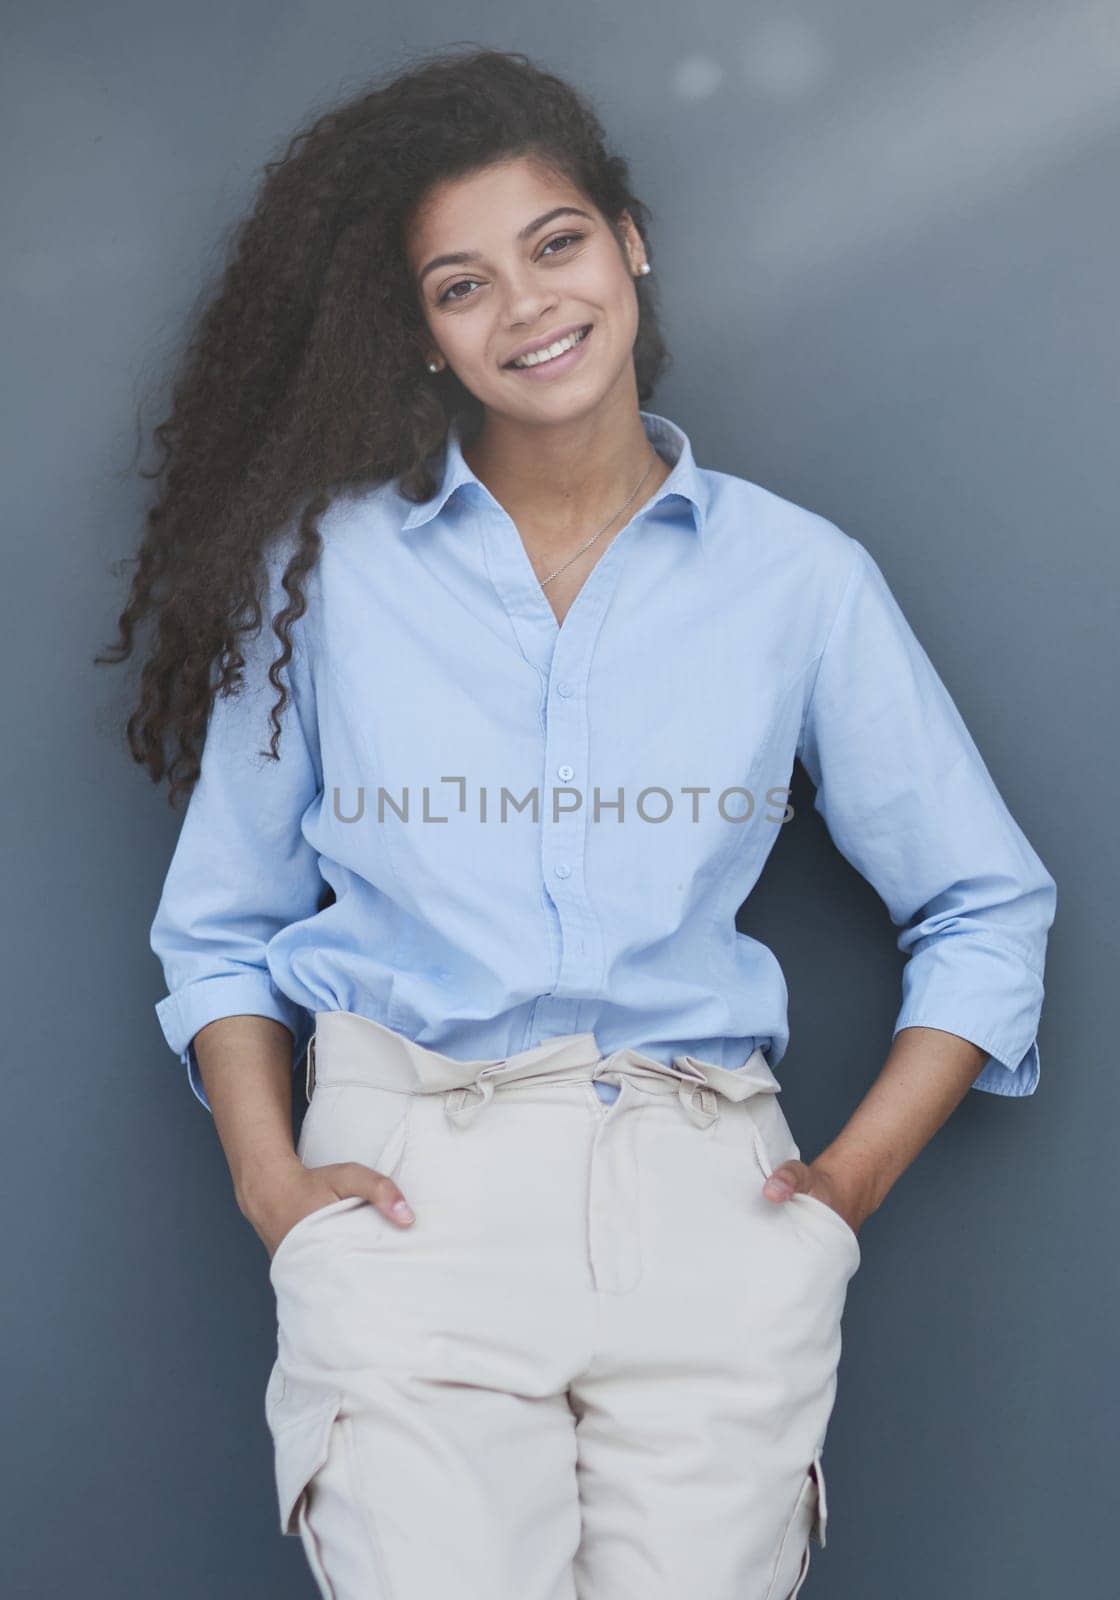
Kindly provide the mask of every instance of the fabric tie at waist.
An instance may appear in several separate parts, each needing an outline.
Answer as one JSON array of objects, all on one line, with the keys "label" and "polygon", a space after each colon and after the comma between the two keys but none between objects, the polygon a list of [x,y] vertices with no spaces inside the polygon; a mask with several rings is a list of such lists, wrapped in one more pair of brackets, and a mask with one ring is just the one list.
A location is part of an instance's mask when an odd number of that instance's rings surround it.
[{"label": "fabric tie at waist", "polygon": [[631,1114],[648,1094],[675,1094],[692,1124],[706,1130],[721,1116],[720,1098],[738,1102],[756,1094],[777,1092],[780,1088],[760,1048],[739,1069],[727,1069],[688,1055],[677,1055],[669,1066],[628,1047],[602,1056],[593,1031],[557,1037],[527,1051],[496,1060],[460,1061],[417,1044],[398,1033],[354,1012],[316,1012],[316,1029],[308,1047],[307,1079],[309,1100],[316,1084],[357,1084],[403,1094],[443,1095],[446,1114],[455,1126],[468,1127],[499,1090],[514,1089],[518,1084],[618,1082],[621,1093],[608,1105],[591,1095],[601,1113],[592,1124],[586,1200],[588,1269],[593,1286],[602,1293],[630,1293],[641,1280],[643,1265],[639,1191],[640,1161],[634,1144],[640,1119]]},{"label": "fabric tie at waist", "polygon": [[400,1092],[446,1094],[445,1107],[449,1119],[466,1126],[493,1097],[496,1087],[531,1081],[557,1083],[629,1080],[639,1092],[676,1093],[689,1118],[701,1128],[719,1118],[719,1095],[736,1102],[759,1092],[779,1092],[780,1087],[760,1047],[754,1051],[743,1066],[731,1070],[686,1054],[675,1056],[670,1066],[628,1047],[603,1056],[592,1031],[562,1036],[506,1058],[461,1061],[422,1046],[370,1019],[348,1011],[316,1012],[316,1028],[308,1044],[306,1084],[309,1101],[316,1082],[359,1081]]}]

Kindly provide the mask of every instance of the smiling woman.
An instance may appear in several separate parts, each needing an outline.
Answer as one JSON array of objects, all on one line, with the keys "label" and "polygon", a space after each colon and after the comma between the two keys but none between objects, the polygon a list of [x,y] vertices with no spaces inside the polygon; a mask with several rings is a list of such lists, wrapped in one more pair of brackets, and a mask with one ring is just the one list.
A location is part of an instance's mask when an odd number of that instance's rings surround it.
[{"label": "smiling woman", "polygon": [[432,185],[405,222],[406,248],[431,341],[429,371],[450,371],[483,414],[463,451],[472,470],[513,518],[533,569],[560,623],[623,520],[661,488],[670,466],[652,451],[638,417],[634,350],[641,319],[634,281],[650,271],[644,240],[627,208],[611,220],[588,209],[585,193],[562,163],[535,152],[489,162],[475,171]]},{"label": "smiling woman", "polygon": [[[1005,808],[951,700],[867,549],[832,523],[742,478],[701,467],[683,427],[645,407],[666,360],[650,287],[649,217],[584,97],[519,54],[473,50],[436,55],[321,117],[271,166],[230,265],[191,338],[160,440],[166,459],[121,628],[120,660],[149,613],[157,629],[129,731],[135,758],[190,801],[149,935],[168,984],[156,1017],[223,1141],[238,1203],[269,1253],[279,1335],[263,1409],[274,1443],[279,1528],[300,1537],[323,1600],[572,1600],[577,1593],[661,1600],[791,1600],[828,1523],[822,1451],[836,1390],[842,1316],[864,1221],[968,1087],[1028,1095],[1037,1081],[1042,962],[1055,885]],[[777,1068],[789,1038],[785,982],[775,955],[735,926],[778,834],[721,804],[726,795],[782,796],[800,756],[834,841],[883,897],[910,960],[887,1067],[845,1130],[807,1163],[779,1106]],[[358,828],[336,798],[373,791],[422,795],[422,817],[389,812]],[[304,1059],[309,1109],[293,1142],[291,1066]]]}]

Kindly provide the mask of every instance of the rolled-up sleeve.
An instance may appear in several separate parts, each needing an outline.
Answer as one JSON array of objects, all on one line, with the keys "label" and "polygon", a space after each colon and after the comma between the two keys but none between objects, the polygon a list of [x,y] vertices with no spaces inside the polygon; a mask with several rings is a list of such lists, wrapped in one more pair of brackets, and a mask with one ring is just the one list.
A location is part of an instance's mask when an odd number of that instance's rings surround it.
[{"label": "rolled-up sleeve", "polygon": [[1040,1072],[1037,1032],[1041,1014],[1046,944],[1056,908],[1056,884],[1005,805],[951,697],[908,623],[876,562],[860,542],[847,536],[852,564],[816,666],[797,751],[816,789],[814,804],[838,849],[878,892],[900,934],[896,944],[909,957],[902,971],[902,1002],[892,1034],[913,1025],[943,1029],[973,1042],[990,1056],[972,1087],[1011,1097],[1034,1093]]},{"label": "rolled-up sleeve", "polygon": [[164,1037],[187,1070],[189,1084],[203,1106],[210,1110],[193,1045],[194,1036],[205,1024],[225,1016],[245,1014],[271,1017],[291,1030],[297,1057],[309,1033],[310,1015],[277,986],[268,959],[270,941],[286,926],[316,913],[323,886],[316,852],[302,835],[301,820],[322,789],[312,680],[300,623],[295,624],[292,661],[281,671],[292,697],[282,714],[278,761],[267,756],[272,730],[268,715],[278,695],[266,675],[280,648],[270,620],[287,598],[279,582],[284,562],[278,553],[268,561],[267,603],[259,632],[239,640],[246,666],[237,693],[214,698],[196,784],[191,793],[150,932],[150,947],[161,963],[168,994],[154,1006]]}]

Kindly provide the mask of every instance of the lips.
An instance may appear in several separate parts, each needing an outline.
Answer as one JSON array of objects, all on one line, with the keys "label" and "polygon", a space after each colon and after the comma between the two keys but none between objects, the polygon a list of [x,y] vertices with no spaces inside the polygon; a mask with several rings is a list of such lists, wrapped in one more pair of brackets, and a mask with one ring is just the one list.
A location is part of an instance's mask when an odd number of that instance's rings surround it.
[{"label": "lips", "polygon": [[[582,334],[586,337],[592,325],[585,324],[571,326],[566,329],[560,329],[522,348],[512,357],[501,365],[506,369],[521,371],[528,369],[516,365],[529,355],[535,355],[562,340],[569,339],[575,334]],[[543,364],[538,362],[531,365]],[[563,354],[570,353],[566,350]]]}]

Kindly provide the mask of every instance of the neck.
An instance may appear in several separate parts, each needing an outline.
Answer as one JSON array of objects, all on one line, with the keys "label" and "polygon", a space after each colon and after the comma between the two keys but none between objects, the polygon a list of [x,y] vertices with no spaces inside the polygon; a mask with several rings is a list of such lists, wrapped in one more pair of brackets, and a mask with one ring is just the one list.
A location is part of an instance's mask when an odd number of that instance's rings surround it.
[{"label": "neck", "polygon": [[462,450],[469,467],[518,525],[557,537],[593,529],[626,501],[647,468],[651,468],[634,503],[627,507],[628,517],[659,488],[671,469],[651,446],[635,404],[603,409],[560,423],[532,423],[487,413],[477,434]]}]

